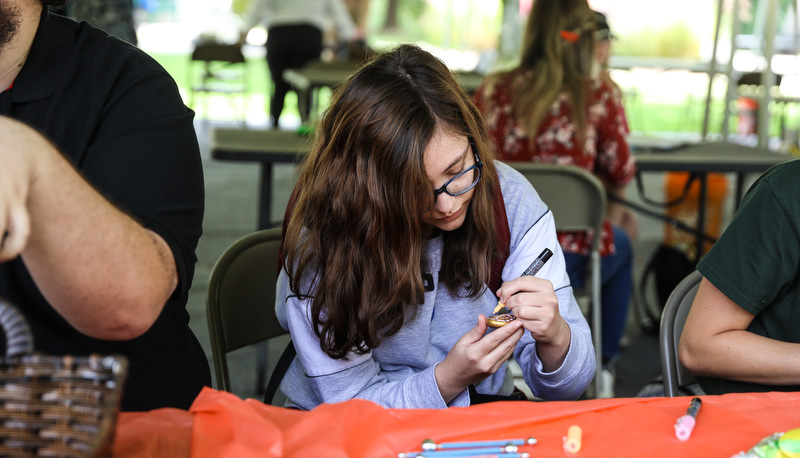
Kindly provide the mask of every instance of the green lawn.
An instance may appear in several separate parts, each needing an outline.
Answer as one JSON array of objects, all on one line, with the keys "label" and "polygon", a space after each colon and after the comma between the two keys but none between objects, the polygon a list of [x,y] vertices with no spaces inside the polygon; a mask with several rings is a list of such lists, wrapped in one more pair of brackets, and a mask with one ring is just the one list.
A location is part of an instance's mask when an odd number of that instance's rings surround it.
[{"label": "green lawn", "polygon": [[[195,94],[193,102],[190,87],[198,81],[203,69],[203,64],[199,62],[192,62],[189,55],[165,54],[154,54],[152,56],[170,73],[177,83],[186,104],[195,110],[198,118],[226,121],[240,120],[243,107],[246,107],[248,113],[255,109],[266,110],[267,106],[265,100],[268,77],[265,60],[261,59],[249,59],[246,63],[246,79],[248,91],[245,96],[234,94]],[[291,107],[287,106],[286,113],[292,110],[296,111],[296,101]]]}]

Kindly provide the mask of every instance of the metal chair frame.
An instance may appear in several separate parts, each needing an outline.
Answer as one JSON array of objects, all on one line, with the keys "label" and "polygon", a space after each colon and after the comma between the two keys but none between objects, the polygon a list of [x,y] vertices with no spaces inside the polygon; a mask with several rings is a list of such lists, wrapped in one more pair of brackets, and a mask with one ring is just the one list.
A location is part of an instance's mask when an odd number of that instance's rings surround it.
[{"label": "metal chair frame", "polygon": [[665,396],[672,397],[684,395],[680,389],[697,382],[697,378],[678,360],[678,346],[685,323],[701,281],[702,277],[699,271],[695,270],[684,278],[673,290],[667,300],[661,316],[659,338],[659,347]]},{"label": "metal chair frame", "polygon": [[584,288],[574,292],[584,315],[591,315],[591,324],[597,369],[594,385],[597,392],[602,391],[598,384],[604,382],[599,375],[602,368],[601,289],[600,237],[606,213],[607,203],[606,190],[599,178],[586,170],[575,166],[568,165],[525,162],[507,162],[529,180],[539,195],[553,213],[557,230],[572,231],[592,230],[594,235],[590,253],[590,261]]},{"label": "metal chair frame", "polygon": [[[209,277],[206,305],[216,380],[219,390],[231,391],[227,360],[227,353],[249,345],[257,344],[289,333],[279,324],[275,314],[276,282],[278,271],[278,251],[281,239],[281,227],[259,231],[249,234],[238,240],[225,250],[213,267]],[[259,361],[256,388],[264,388],[266,376],[266,361]]]},{"label": "metal chair frame", "polygon": [[236,44],[226,44],[214,42],[198,42],[193,49],[190,60],[190,64],[198,62],[203,63],[202,73],[198,74],[193,65],[190,65],[188,76],[188,85],[190,93],[189,107],[195,108],[195,97],[197,93],[207,94],[242,95],[242,122],[246,122],[248,81],[247,75],[246,60],[240,45]]}]

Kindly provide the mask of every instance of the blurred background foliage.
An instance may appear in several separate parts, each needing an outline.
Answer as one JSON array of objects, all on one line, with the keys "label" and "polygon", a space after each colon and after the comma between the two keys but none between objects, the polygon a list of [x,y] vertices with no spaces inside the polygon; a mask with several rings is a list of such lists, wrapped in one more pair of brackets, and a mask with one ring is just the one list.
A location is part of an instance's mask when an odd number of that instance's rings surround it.
[{"label": "blurred background foliage", "polygon": [[[469,70],[483,63],[482,71],[504,68],[516,62],[527,13],[532,0],[344,0],[349,3],[368,2],[368,7],[362,24],[369,46],[377,50],[387,49],[400,42],[414,42],[437,52],[455,70]],[[632,0],[588,0],[593,8],[606,14],[615,36],[612,51],[614,56],[681,59],[686,61],[707,62],[711,59],[718,0],[674,0],[667,2]],[[613,75],[625,92],[631,127],[634,131],[655,132],[700,132],[709,77],[705,73],[680,70],[650,69],[615,70]],[[250,0],[135,0],[140,9],[146,12],[138,17],[143,25],[159,25],[169,37],[139,43],[171,72],[185,93],[191,76],[187,70],[187,54],[191,52],[191,40],[206,26],[227,29],[247,11]],[[734,0],[724,0],[717,59],[723,69],[730,51],[732,23],[734,13],[742,20],[741,33],[758,35],[764,31],[754,19],[767,0],[738,0],[739,9],[734,12]],[[255,41],[249,48],[248,67],[251,95],[250,106],[263,113],[268,102],[269,78],[261,46]],[[710,131],[718,131],[724,106],[726,79],[716,76],[713,90]],[[786,14],[794,0],[779,0],[781,7],[778,23],[782,31],[792,25],[792,14]],[[185,46],[179,51],[162,49],[164,43],[180,40],[174,30],[183,27]],[[792,106],[787,115],[790,122],[797,124],[798,110]],[[294,108],[291,94],[286,107],[291,112]]]},{"label": "blurred background foliage", "polygon": [[614,51],[617,55],[632,56],[648,56],[693,59],[700,59],[700,40],[690,28],[685,23],[676,23],[660,28],[650,28],[642,29],[630,35],[622,36],[614,43]]}]

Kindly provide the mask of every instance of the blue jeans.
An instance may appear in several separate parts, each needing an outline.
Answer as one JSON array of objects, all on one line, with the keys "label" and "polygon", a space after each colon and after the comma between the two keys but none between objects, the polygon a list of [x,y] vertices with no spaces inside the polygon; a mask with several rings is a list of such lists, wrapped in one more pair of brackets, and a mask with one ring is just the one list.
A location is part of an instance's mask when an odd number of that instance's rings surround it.
[{"label": "blue jeans", "polygon": [[[633,281],[632,273],[633,257],[631,242],[626,233],[620,228],[614,226],[613,231],[616,249],[616,254],[601,257],[601,293],[602,315],[601,319],[602,333],[602,354],[605,361],[618,356],[620,349],[620,341],[625,331],[627,316],[632,293]],[[567,272],[573,287],[578,288],[584,285],[585,274],[589,263],[589,257],[575,254],[564,253]]]}]

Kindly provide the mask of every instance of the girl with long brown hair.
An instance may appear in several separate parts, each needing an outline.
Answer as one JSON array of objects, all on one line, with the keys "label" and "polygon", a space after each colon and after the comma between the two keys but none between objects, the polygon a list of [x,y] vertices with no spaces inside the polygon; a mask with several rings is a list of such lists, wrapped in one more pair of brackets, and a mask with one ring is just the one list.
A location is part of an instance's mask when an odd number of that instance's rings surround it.
[{"label": "girl with long brown hair", "polygon": [[[610,193],[621,197],[635,174],[635,162],[627,142],[627,127],[619,99],[605,82],[594,78],[596,13],[591,10],[586,0],[536,0],[528,18],[519,65],[509,70],[489,75],[475,93],[475,102],[485,116],[494,151],[502,161],[525,161],[571,165],[586,169],[600,178]],[[592,237],[601,237],[601,261],[602,343],[604,387],[613,386],[613,365],[620,352],[620,340],[624,334],[633,285],[631,235],[621,227],[630,227],[635,234],[636,216],[622,205],[610,203],[602,234],[593,234],[582,231],[559,231],[558,238],[565,255],[572,286],[581,287],[584,283]],[[603,390],[598,397],[613,397],[613,390]]]},{"label": "girl with long brown hair", "polygon": [[[506,362],[513,355],[523,368],[526,382],[538,397],[553,399],[577,398],[591,381],[595,366],[588,327],[572,295],[550,213],[527,181],[511,168],[494,161],[481,116],[442,61],[413,45],[403,45],[365,65],[339,88],[318,126],[312,150],[300,169],[294,204],[284,237],[285,269],[278,280],[277,316],[290,331],[298,354],[280,385],[291,406],[309,410],[319,404],[358,398],[369,399],[387,407],[439,408],[454,405],[468,405],[483,395],[510,395],[514,388]],[[502,272],[503,285],[497,292],[487,289],[491,263],[501,254],[496,242],[496,202],[503,198],[510,236],[508,257]],[[486,315],[490,315],[499,297],[518,319],[503,327],[487,332]],[[517,278],[545,246],[556,254],[535,277]]]}]

